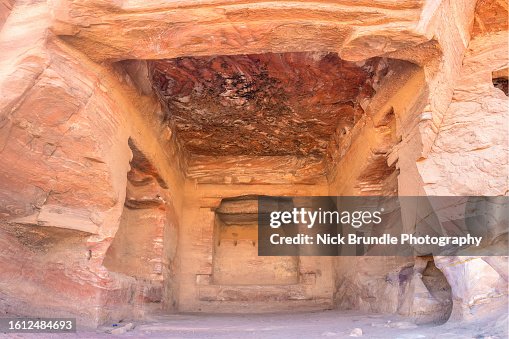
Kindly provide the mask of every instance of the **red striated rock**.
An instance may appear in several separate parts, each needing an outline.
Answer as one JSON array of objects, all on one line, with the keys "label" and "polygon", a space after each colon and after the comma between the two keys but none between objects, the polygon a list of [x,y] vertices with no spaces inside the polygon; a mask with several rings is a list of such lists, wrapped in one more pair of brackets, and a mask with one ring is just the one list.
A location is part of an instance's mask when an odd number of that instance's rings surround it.
[{"label": "red striated rock", "polygon": [[508,19],[507,15],[508,11],[508,6],[507,2],[499,0],[479,0],[476,5],[475,12],[475,19],[472,33],[475,35],[480,35],[490,33],[494,33],[508,30]]},{"label": "red striated rock", "polygon": [[436,13],[439,3],[418,0],[388,1],[383,0],[341,1],[322,0],[316,1],[280,1],[274,2],[218,0],[206,0],[198,2],[180,1],[162,2],[158,0],[107,2],[92,0],[65,0],[49,3],[56,19],[52,22],[52,30],[78,49],[85,51],[93,60],[152,59],[162,59],[187,56],[227,55],[292,52],[322,51],[339,53],[344,59],[358,61],[383,54],[416,46],[429,40],[433,35],[434,24],[432,18]]},{"label": "red striated rock", "polygon": [[[66,1],[0,2],[0,211],[0,314],[74,316],[81,323],[97,325],[106,321],[140,317],[154,308],[185,311],[243,312],[306,309],[344,308],[404,314],[425,322],[468,318],[473,311],[507,314],[507,257],[436,258],[331,258],[310,257],[261,259],[256,256],[256,228],[249,208],[250,227],[244,228],[236,217],[228,219],[236,225],[222,225],[216,212],[224,200],[261,195],[432,195],[508,195],[507,94],[492,85],[495,79],[507,78],[507,4],[502,1],[386,1],[252,1],[208,0],[198,1]],[[404,216],[410,229],[416,217],[409,208]],[[218,250],[221,239],[227,247]]]},{"label": "red striated rock", "polygon": [[154,86],[160,98],[167,107],[167,118],[170,124],[175,127],[178,137],[189,152],[198,155],[252,155],[263,156],[272,155],[323,156],[333,133],[338,128],[351,128],[364,112],[358,103],[371,97],[374,91],[371,82],[380,62],[376,59],[367,61],[359,66],[354,63],[343,61],[334,53],[284,53],[272,54],[184,58],[156,61],[151,66]]}]

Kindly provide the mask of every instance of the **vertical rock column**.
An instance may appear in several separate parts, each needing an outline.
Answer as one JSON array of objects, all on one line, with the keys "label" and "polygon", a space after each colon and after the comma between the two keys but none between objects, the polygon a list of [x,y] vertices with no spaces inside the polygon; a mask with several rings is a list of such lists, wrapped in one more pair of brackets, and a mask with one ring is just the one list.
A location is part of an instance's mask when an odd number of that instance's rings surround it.
[{"label": "vertical rock column", "polygon": [[137,292],[133,279],[107,271],[102,264],[106,252],[116,232],[124,203],[127,172],[131,155],[127,142],[129,130],[124,113],[129,104],[101,73],[104,69],[52,38],[48,31],[49,13],[45,3],[25,5],[21,3],[15,6],[0,34],[0,152],[4,164],[0,169],[0,311],[12,314],[39,316],[70,316],[78,318],[78,322],[92,325],[129,315],[131,311],[129,302]]}]

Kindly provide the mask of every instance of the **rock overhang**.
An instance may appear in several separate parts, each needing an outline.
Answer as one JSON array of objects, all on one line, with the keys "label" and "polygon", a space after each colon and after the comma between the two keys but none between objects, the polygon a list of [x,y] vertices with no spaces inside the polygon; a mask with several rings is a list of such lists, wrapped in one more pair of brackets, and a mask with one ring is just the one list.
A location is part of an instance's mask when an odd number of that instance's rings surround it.
[{"label": "rock overhang", "polygon": [[325,52],[298,52],[294,53],[270,53],[226,56],[188,57],[149,61],[149,71],[153,87],[165,112],[165,120],[175,131],[179,140],[191,155],[226,156],[288,156],[324,158],[332,136],[338,129],[351,129],[364,113],[361,103],[371,98],[375,91],[373,87],[386,70],[387,66],[383,59],[375,58],[355,63],[342,60],[337,53]]}]

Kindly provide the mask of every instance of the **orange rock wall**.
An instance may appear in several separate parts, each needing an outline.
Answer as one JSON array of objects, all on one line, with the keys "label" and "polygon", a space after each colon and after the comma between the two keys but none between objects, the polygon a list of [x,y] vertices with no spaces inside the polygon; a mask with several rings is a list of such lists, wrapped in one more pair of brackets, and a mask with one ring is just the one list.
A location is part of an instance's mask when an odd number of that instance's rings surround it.
[{"label": "orange rock wall", "polygon": [[[77,316],[80,323],[93,325],[129,317],[142,317],[160,307],[168,311],[242,312],[304,309],[345,308],[415,315],[421,305],[415,296],[424,292],[426,302],[434,299],[421,276],[430,258],[353,258],[299,257],[294,279],[252,284],[248,278],[241,287],[231,283],[234,273],[214,280],[215,264],[235,254],[216,252],[217,226],[215,211],[224,198],[263,194],[299,196],[320,195],[508,195],[507,95],[492,85],[492,73],[507,69],[507,27],[486,6],[507,18],[507,9],[497,1],[283,1],[269,3],[252,1],[207,0],[193,5],[189,2],[132,1],[116,2],[62,0],[27,2],[0,2],[0,151],[3,160],[0,171],[0,313],[31,315]],[[194,154],[165,120],[169,113],[153,90],[148,60],[197,56],[309,52],[336,53],[343,60],[361,65],[369,58],[378,57],[388,64],[388,73],[374,83],[372,96],[353,99],[364,114],[345,129],[326,128],[332,139],[324,160],[271,148],[272,152],[249,154],[249,143],[242,146],[247,154]],[[507,258],[433,258],[430,276],[436,265],[447,279],[453,297],[453,319],[466,319],[477,304],[493,310],[507,306]],[[251,248],[238,256],[255,260]],[[247,265],[240,272],[253,275],[256,271]],[[399,290],[399,274],[409,279]],[[221,268],[235,265],[224,260]],[[437,304],[425,309],[431,315]]]}]

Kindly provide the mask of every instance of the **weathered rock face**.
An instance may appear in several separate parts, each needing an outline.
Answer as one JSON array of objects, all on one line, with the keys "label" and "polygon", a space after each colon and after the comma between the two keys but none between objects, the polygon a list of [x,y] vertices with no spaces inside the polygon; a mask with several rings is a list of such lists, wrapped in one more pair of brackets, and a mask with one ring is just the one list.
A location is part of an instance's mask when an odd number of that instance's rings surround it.
[{"label": "weathered rock face", "polygon": [[474,23],[472,34],[475,35],[484,35],[499,32],[503,32],[508,30],[508,21],[506,15],[509,6],[504,1],[492,0],[481,0],[476,3]]},{"label": "weathered rock face", "polygon": [[[0,105],[1,135],[0,140],[2,156],[9,165],[0,167],[0,240],[2,248],[0,255],[0,309],[11,314],[44,314],[58,316],[79,315],[79,322],[93,324],[110,319],[143,313],[145,295],[152,293],[151,281],[139,281],[132,275],[122,275],[103,267],[104,257],[117,231],[123,208],[131,153],[127,141],[136,120],[126,116],[137,111],[136,104],[144,108],[144,114],[150,114],[156,107],[141,98],[134,104],[114,73],[87,61],[86,57],[58,42],[47,40],[48,8],[44,2],[30,5],[16,7],[0,34],[1,55]],[[155,146],[145,147],[150,152]],[[18,34],[27,34],[22,39]]]},{"label": "weathered rock face", "polygon": [[384,65],[377,59],[368,61],[359,66],[354,63],[341,60],[336,53],[292,53],[270,54],[189,58],[180,58],[153,62],[151,66],[154,86],[167,108],[168,119],[188,152],[192,154],[216,156],[235,155],[256,155],[260,156],[287,155],[323,157],[333,133],[338,129],[351,129],[364,113],[359,103],[369,99],[374,92],[371,83],[376,72],[380,72]]},{"label": "weathered rock face", "polygon": [[229,0],[206,0],[197,4],[186,1],[161,2],[157,0],[104,3],[92,0],[84,1],[66,0],[51,4],[56,14],[51,26],[54,32],[95,60],[164,59],[183,56],[228,55],[310,51],[341,52],[340,56],[346,60],[363,60],[386,53],[405,49],[428,41],[433,35],[433,17],[438,7],[437,3],[418,0],[392,1],[318,1],[289,1],[267,2],[249,1],[240,3]]},{"label": "weathered rock face", "polygon": [[[162,2],[158,1],[62,1],[0,1],[0,156],[0,314],[76,316],[81,323],[93,324],[130,317],[141,317],[157,308],[173,311],[243,312],[306,309],[345,308],[403,314],[422,323],[441,323],[449,319],[469,319],[489,311],[503,315],[507,305],[507,257],[426,257],[328,258],[322,257],[258,258],[253,207],[245,201],[258,195],[318,196],[323,195],[508,195],[507,4],[502,1],[282,1],[272,2],[215,0]],[[404,216],[411,226],[412,216],[410,210]]]},{"label": "weathered rock face", "polygon": [[15,1],[13,0],[2,0],[0,3],[0,29],[1,29],[5,22],[11,11]]}]

